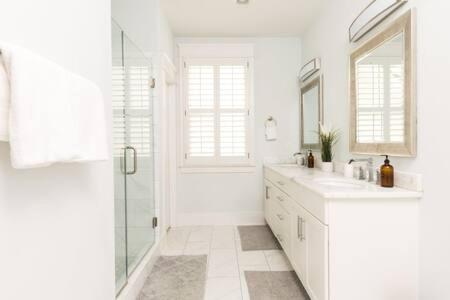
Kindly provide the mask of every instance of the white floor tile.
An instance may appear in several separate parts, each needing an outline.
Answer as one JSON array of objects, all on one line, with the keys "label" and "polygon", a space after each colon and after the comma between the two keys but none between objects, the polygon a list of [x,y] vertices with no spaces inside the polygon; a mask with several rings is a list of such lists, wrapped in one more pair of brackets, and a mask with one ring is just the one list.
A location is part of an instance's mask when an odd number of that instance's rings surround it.
[{"label": "white floor tile", "polygon": [[190,234],[188,240],[190,242],[198,242],[202,241],[205,242],[209,242],[211,241],[213,228],[212,226],[200,226],[191,229]]},{"label": "white floor tile", "polygon": [[238,258],[239,266],[246,266],[263,265],[267,265],[267,261],[263,251],[239,251],[238,249]]},{"label": "white floor tile", "polygon": [[211,247],[213,249],[235,249],[236,247],[235,242],[234,235],[233,231],[214,231],[213,233]]},{"label": "white floor tile", "polygon": [[224,278],[208,278],[206,284],[205,300],[242,300],[241,287],[241,283],[238,277],[226,277]]},{"label": "white floor tile", "polygon": [[208,242],[187,242],[186,246],[184,250],[184,255],[205,255],[209,254],[210,250],[210,243]]},{"label": "white floor tile", "polygon": [[267,250],[269,251],[264,251],[269,267],[271,271],[290,271],[293,269],[287,258],[285,254],[282,250]]},{"label": "white floor tile", "polygon": [[208,263],[208,277],[238,277],[239,275],[237,258],[235,249],[212,249],[209,256]]}]

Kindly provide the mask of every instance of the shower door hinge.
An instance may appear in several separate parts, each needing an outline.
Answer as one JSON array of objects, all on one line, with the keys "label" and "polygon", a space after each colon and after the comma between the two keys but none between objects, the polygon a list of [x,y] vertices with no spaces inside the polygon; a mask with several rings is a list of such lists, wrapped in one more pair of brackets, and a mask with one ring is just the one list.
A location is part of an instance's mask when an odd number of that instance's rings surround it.
[{"label": "shower door hinge", "polygon": [[152,221],[152,228],[156,228],[158,225],[158,221],[157,217],[154,217]]},{"label": "shower door hinge", "polygon": [[154,89],[156,86],[156,82],[155,78],[151,78],[149,81],[150,88]]}]

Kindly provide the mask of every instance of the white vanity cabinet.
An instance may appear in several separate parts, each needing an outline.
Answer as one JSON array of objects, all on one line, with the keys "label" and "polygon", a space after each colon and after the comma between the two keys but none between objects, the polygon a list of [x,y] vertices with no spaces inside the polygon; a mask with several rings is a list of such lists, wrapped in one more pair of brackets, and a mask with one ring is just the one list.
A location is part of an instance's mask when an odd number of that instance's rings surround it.
[{"label": "white vanity cabinet", "polygon": [[290,200],[288,195],[283,192],[269,181],[265,180],[265,191],[266,195],[265,200],[265,216],[266,220],[283,249],[289,258],[291,251],[290,253],[291,246],[291,223]]},{"label": "white vanity cabinet", "polygon": [[291,263],[309,294],[312,299],[328,299],[328,226],[325,225],[301,206],[293,202],[293,224],[290,226],[295,229],[291,249]]},{"label": "white vanity cabinet", "polygon": [[361,188],[349,189],[320,185],[316,182],[341,182],[345,179],[335,174],[325,174],[319,171],[288,167],[271,167],[264,167],[264,176],[266,192],[265,207],[265,218],[287,255],[294,269],[312,300],[416,300],[418,280],[418,200],[422,194],[397,188],[385,189],[356,181],[349,181],[350,185],[361,185]]}]

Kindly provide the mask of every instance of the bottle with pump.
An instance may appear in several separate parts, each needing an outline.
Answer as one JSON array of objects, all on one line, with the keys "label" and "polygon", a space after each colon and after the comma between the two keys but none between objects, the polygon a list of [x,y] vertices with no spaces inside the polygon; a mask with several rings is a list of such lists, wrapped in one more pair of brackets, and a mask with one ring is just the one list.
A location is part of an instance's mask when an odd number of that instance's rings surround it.
[{"label": "bottle with pump", "polygon": [[394,187],[394,169],[389,160],[388,155],[382,155],[386,157],[384,163],[380,168],[381,186],[390,188]]},{"label": "bottle with pump", "polygon": [[314,157],[312,153],[312,150],[309,150],[309,155],[307,160],[308,166],[308,168],[314,168]]}]

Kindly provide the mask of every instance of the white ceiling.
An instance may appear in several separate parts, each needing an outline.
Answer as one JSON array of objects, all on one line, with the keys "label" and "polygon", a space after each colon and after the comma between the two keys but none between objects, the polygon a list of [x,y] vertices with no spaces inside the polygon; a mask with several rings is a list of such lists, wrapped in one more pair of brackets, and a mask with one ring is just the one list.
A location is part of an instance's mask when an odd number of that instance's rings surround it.
[{"label": "white ceiling", "polygon": [[297,36],[301,35],[303,31],[318,14],[324,0],[249,0],[249,5],[236,4],[236,0],[161,0],[162,6],[169,21],[170,26],[176,36],[201,37],[234,37],[267,36],[273,37],[280,36]]}]

